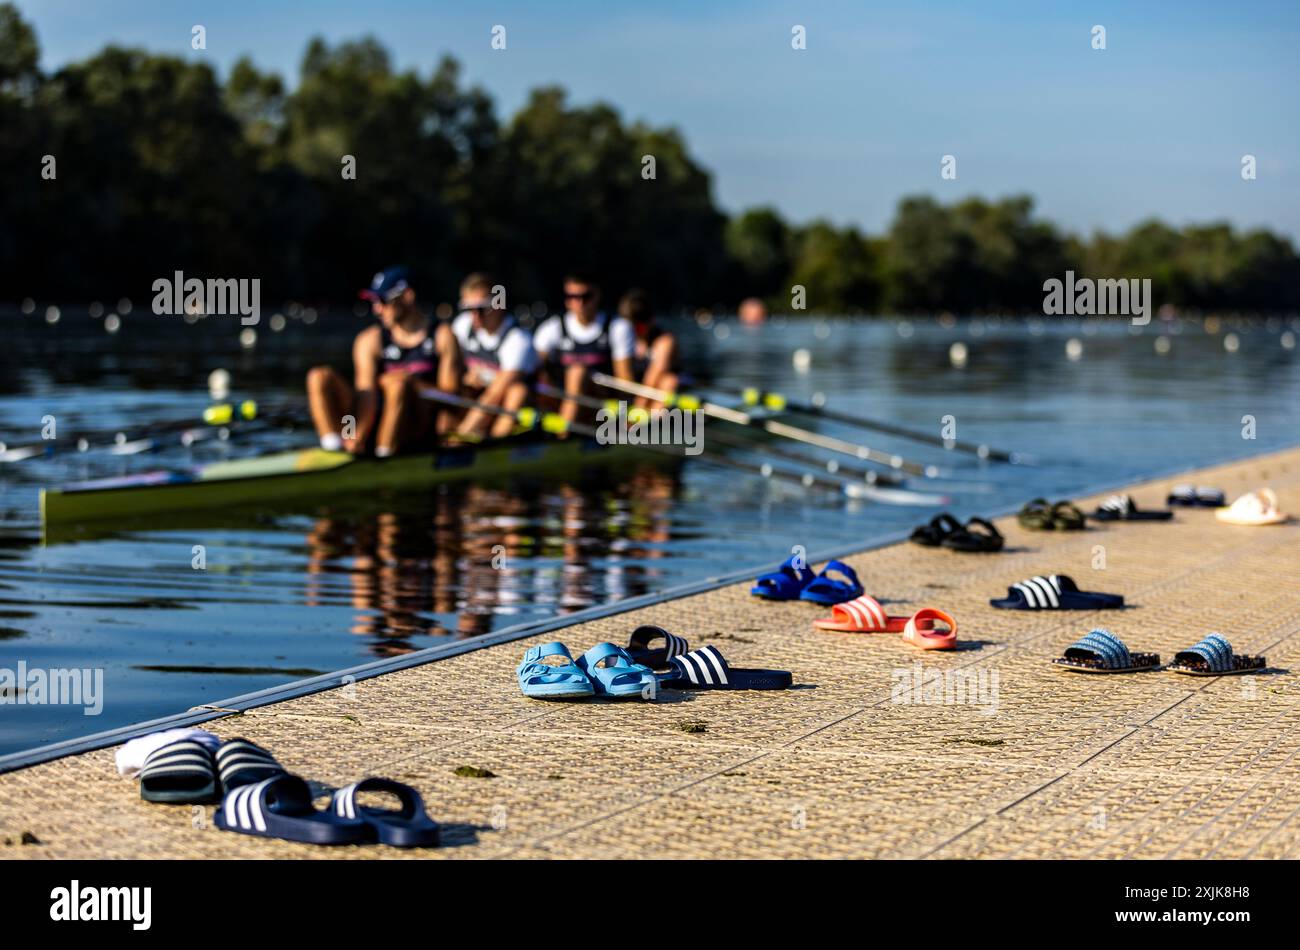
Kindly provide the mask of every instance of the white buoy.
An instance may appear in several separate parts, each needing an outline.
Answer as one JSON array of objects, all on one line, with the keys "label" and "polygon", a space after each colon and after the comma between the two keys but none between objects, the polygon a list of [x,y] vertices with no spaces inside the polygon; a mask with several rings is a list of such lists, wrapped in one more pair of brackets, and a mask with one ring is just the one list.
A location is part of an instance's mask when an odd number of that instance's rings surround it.
[{"label": "white buoy", "polygon": [[949,349],[949,357],[951,364],[955,367],[960,368],[966,365],[968,358],[968,348],[964,342],[959,341],[952,343]]},{"label": "white buoy", "polygon": [[88,311],[90,316],[95,319],[98,319],[102,317],[104,312],[104,308],[102,303],[98,301],[93,301],[89,306]]},{"label": "white buoy", "polygon": [[110,314],[104,321],[104,327],[105,331],[111,334],[116,333],[121,327],[121,319],[115,314]]},{"label": "white buoy", "polygon": [[1072,362],[1077,362],[1082,358],[1084,350],[1083,342],[1076,338],[1071,338],[1066,342],[1065,351],[1067,358]]},{"label": "white buoy", "polygon": [[903,320],[898,322],[897,327],[897,332],[899,336],[905,339],[911,338],[914,332],[914,328],[910,321]]},{"label": "white buoy", "polygon": [[20,310],[24,315],[28,315],[34,312],[36,304],[33,298],[28,297],[23,299],[20,305]]},{"label": "white buoy", "polygon": [[1169,353],[1172,345],[1170,337],[1165,335],[1160,335],[1154,341],[1154,348],[1156,353],[1160,355],[1165,355]]},{"label": "white buoy", "polygon": [[132,311],[133,307],[132,303],[129,298],[124,297],[119,300],[116,307],[117,311],[120,315],[127,315]]},{"label": "white buoy", "polygon": [[828,322],[824,321],[819,321],[814,328],[814,335],[816,339],[821,340],[828,339],[831,334],[831,328]]},{"label": "white buoy", "polygon": [[1280,342],[1283,348],[1287,350],[1291,350],[1295,348],[1296,342],[1295,334],[1291,331],[1284,331],[1280,337]]},{"label": "white buoy", "polygon": [[251,349],[256,345],[257,339],[256,331],[251,327],[246,327],[239,332],[239,342],[241,347],[245,349]]},{"label": "white buoy", "polygon": [[56,306],[52,305],[46,308],[45,317],[45,323],[52,325],[57,324],[61,317],[61,310]]},{"label": "white buoy", "polygon": [[1236,333],[1229,332],[1224,336],[1223,345],[1226,352],[1230,353],[1234,353],[1238,351],[1240,347],[1240,340]]},{"label": "white buoy", "polygon": [[716,339],[723,340],[729,338],[731,331],[730,327],[724,323],[719,323],[714,326],[714,334]]},{"label": "white buoy", "polygon": [[286,325],[286,319],[283,314],[277,313],[270,318],[269,324],[271,331],[277,333],[283,331]]},{"label": "white buoy", "polygon": [[792,356],[792,365],[796,372],[803,373],[808,372],[811,366],[811,354],[809,350],[804,348],[800,348],[795,350]]}]

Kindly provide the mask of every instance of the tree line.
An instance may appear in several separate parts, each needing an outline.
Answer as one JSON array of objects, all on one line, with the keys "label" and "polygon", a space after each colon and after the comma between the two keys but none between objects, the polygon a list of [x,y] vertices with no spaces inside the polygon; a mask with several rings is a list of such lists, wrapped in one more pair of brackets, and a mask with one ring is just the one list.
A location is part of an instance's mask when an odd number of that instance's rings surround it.
[{"label": "tree line", "polygon": [[75,300],[145,297],[154,279],[177,270],[204,276],[260,277],[265,300],[349,301],[374,269],[394,261],[409,265],[430,299],[450,299],[463,273],[486,269],[498,275],[517,302],[545,300],[556,306],[563,274],[574,269],[595,273],[612,292],[634,285],[646,288],[661,307],[734,305],[745,296],[763,297],[778,311],[791,311],[794,287],[803,287],[806,309],[819,312],[1041,311],[1044,281],[1072,270],[1082,277],[1151,277],[1155,301],[1192,309],[1300,310],[1300,260],[1289,240],[1261,229],[1242,233],[1223,223],[1174,228],[1153,219],[1122,234],[1073,235],[1036,216],[1028,195],[943,203],[925,196],[903,198],[885,235],[870,235],[821,220],[796,225],[768,207],[728,216],[713,203],[710,179],[677,130],[626,121],[609,104],[573,105],[557,86],[535,89],[517,115],[502,121],[485,90],[464,84],[458,62],[445,56],[428,75],[395,69],[385,48],[372,37],[330,45],[318,37],[308,43],[295,87],[242,58],[223,80],[204,61],[113,46],[47,74],[40,70],[38,38],[11,3],[0,5],[0,297]]}]

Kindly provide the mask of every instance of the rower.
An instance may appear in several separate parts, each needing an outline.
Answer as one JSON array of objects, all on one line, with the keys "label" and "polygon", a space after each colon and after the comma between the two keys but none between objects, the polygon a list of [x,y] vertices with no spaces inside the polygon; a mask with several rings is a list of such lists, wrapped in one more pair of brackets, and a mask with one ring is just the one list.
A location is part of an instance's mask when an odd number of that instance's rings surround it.
[{"label": "rower", "polygon": [[[452,331],[458,344],[464,370],[461,380],[461,394],[487,407],[499,407],[514,413],[525,405],[538,367],[538,360],[529,331],[519,326],[515,318],[502,308],[494,298],[494,279],[484,273],[473,273],[463,280],[460,290],[459,314],[452,323]],[[481,408],[471,408],[457,428],[456,435],[466,439],[478,439],[489,433],[494,437],[504,437],[511,433],[516,420],[512,416],[491,414]]]},{"label": "rower", "polygon": [[[677,392],[678,378],[676,371],[677,347],[675,336],[658,325],[647,294],[641,289],[631,289],[623,296],[618,307],[619,314],[631,323],[635,334],[634,372],[644,385],[669,392]],[[645,397],[639,397],[636,405],[651,410],[658,408],[659,404]]]},{"label": "rower", "polygon": [[[370,302],[379,323],[358,333],[353,344],[354,381],[352,386],[330,366],[317,366],[308,372],[307,387],[312,416],[323,449],[363,454],[373,442],[374,456],[383,458],[429,441],[435,433],[439,414],[429,401],[419,398],[420,389],[434,387],[455,393],[457,350],[454,335],[445,323],[434,324],[418,307],[407,269],[393,266],[376,274],[370,286],[359,294]],[[352,427],[343,426],[344,416],[353,416]]]},{"label": "rower", "polygon": [[[610,316],[600,310],[601,291],[598,285],[584,274],[572,274],[564,280],[565,314],[547,319],[534,334],[534,346],[541,360],[568,395],[591,394],[591,374],[601,372],[630,382],[634,380],[635,333],[630,322],[622,316]],[[573,400],[564,400],[559,412],[569,421],[576,419],[577,403]]]}]

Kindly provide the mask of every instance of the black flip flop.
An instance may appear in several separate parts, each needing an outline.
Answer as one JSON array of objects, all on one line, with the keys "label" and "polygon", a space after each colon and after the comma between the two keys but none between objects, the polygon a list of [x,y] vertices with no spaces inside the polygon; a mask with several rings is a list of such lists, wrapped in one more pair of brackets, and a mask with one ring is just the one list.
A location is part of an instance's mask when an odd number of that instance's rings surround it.
[{"label": "black flip flop", "polygon": [[1055,529],[1054,518],[1054,509],[1045,498],[1038,498],[1029,502],[1022,508],[1017,517],[1019,524],[1027,530],[1051,530]]},{"label": "black flip flop", "polygon": [[1054,528],[1058,530],[1084,530],[1086,526],[1086,520],[1084,514],[1073,503],[1064,500],[1056,503],[1051,507],[1051,516]]},{"label": "black flip flop", "polygon": [[958,551],[976,553],[990,553],[1000,551],[1006,541],[993,524],[983,518],[970,518],[964,527],[947,536],[942,542],[942,546]]},{"label": "black flip flop", "polygon": [[932,519],[928,524],[919,526],[913,530],[909,538],[911,542],[924,546],[933,547],[940,546],[946,538],[954,532],[962,530],[960,522],[952,515],[945,512]]}]

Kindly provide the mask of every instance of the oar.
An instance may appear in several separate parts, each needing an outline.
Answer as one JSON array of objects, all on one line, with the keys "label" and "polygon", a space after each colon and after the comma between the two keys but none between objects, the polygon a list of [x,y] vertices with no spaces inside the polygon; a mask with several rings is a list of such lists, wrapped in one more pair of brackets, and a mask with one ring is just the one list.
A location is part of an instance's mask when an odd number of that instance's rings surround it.
[{"label": "oar", "polygon": [[818,417],[852,426],[873,430],[918,442],[974,455],[980,458],[1017,464],[1026,464],[1027,456],[992,448],[987,445],[947,439],[894,424],[828,408],[818,402],[806,403],[791,400],[781,393],[763,391],[756,388],[746,388],[742,390],[718,389],[729,395],[740,397],[745,405],[765,408],[775,412],[789,411]]},{"label": "oar", "polygon": [[[879,472],[875,470],[842,464],[835,460],[822,461],[777,445],[761,445],[749,438],[733,436],[715,431],[706,437],[729,448],[764,453],[810,467],[824,467],[829,474],[855,478],[872,485],[904,485],[904,479],[894,475]],[[612,412],[618,412],[618,404],[610,401],[603,401],[592,397],[567,393],[559,388],[538,382],[534,387],[537,392],[593,409],[605,409]]]},{"label": "oar", "polygon": [[908,461],[900,456],[882,452],[857,444],[769,419],[760,418],[689,395],[674,393],[599,373],[593,373],[591,377],[596,384],[625,393],[650,399],[689,411],[698,410],[710,416],[743,426],[761,429],[773,434],[859,459],[873,462],[912,474],[930,478],[938,477],[939,473],[937,466]]},{"label": "oar", "polygon": [[[238,421],[251,421],[258,417],[257,404],[250,399],[237,404],[218,404],[208,407],[199,418],[158,422],[134,428],[130,431],[123,429],[106,429],[86,431],[66,437],[41,441],[8,448],[0,442],[0,463],[13,463],[74,448],[79,452],[106,450],[113,454],[137,454],[160,446],[159,436],[181,431],[183,442],[201,441],[211,435],[197,435],[187,440],[184,434],[188,432],[201,433],[206,425],[213,427],[212,434],[217,434],[217,428]],[[287,415],[282,411],[260,418],[265,422],[271,422],[279,415]]]},{"label": "oar", "polygon": [[[894,503],[936,505],[948,503],[946,497],[890,489],[826,478],[808,473],[798,474],[775,469],[768,464],[756,465],[725,457],[700,455],[693,457],[712,464],[765,477],[832,491],[851,498],[884,501]],[[423,398],[467,409],[479,409],[490,414],[514,418],[526,430],[538,430],[557,437],[567,433],[593,438],[599,436],[596,428],[567,420],[558,413],[541,413],[529,408],[513,411],[429,388],[421,393]],[[676,458],[686,458],[685,454],[667,446],[648,444],[631,444],[636,448]]]}]

